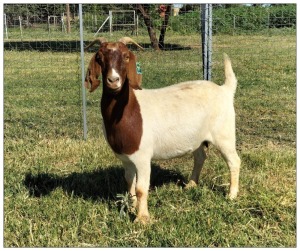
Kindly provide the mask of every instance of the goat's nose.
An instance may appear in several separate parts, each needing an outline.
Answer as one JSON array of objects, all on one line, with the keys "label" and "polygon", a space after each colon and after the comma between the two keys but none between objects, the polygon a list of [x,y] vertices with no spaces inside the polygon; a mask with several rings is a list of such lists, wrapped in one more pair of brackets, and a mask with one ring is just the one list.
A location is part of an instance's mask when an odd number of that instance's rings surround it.
[{"label": "goat's nose", "polygon": [[112,77],[108,77],[107,80],[109,84],[112,84],[119,81],[119,77],[114,77],[110,76]]}]

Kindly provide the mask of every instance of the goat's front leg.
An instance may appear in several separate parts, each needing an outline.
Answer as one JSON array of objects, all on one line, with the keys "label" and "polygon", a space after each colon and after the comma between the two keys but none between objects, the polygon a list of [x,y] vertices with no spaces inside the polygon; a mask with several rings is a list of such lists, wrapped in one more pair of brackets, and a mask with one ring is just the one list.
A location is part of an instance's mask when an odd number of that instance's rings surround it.
[{"label": "goat's front leg", "polygon": [[138,222],[145,224],[150,221],[150,216],[148,210],[147,197],[148,199],[148,192],[150,184],[150,179],[151,167],[150,160],[146,160],[148,161],[139,161],[139,163],[134,163],[136,164],[137,178],[136,188],[137,204],[137,211],[138,209],[137,217],[135,221]]},{"label": "goat's front leg", "polygon": [[129,162],[123,162],[123,164],[125,171],[125,178],[127,183],[128,191],[131,197],[132,203],[132,210],[134,211],[137,205],[136,188],[136,168],[134,164]]}]

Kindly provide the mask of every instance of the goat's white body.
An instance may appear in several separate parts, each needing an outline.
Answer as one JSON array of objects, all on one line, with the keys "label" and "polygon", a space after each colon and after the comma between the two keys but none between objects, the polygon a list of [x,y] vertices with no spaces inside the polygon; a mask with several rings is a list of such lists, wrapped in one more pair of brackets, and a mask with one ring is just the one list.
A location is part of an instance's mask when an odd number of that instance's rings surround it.
[{"label": "goat's white body", "polygon": [[214,143],[214,136],[216,132],[218,136],[224,129],[224,137],[235,137],[234,126],[235,120],[233,104],[233,91],[225,86],[219,86],[211,82],[205,81],[189,81],[159,89],[149,90],[139,90],[135,92],[140,107],[143,120],[143,132],[140,147],[137,153],[142,152],[154,159],[167,159],[180,156],[193,151],[200,147],[201,143],[205,141]]}]

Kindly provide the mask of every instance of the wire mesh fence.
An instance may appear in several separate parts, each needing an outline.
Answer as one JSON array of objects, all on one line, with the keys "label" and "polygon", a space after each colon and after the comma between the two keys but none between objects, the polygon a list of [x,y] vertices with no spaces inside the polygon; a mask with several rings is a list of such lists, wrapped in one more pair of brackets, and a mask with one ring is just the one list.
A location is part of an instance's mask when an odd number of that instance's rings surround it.
[{"label": "wire mesh fence", "polygon": [[[4,49],[77,52],[79,48],[79,22],[78,5],[74,4],[4,4]],[[216,36],[221,34],[228,35],[259,34],[266,35],[271,34],[275,30],[295,30],[296,24],[296,4],[283,4],[271,5],[255,4],[251,6],[227,4],[214,4],[210,17],[213,23],[211,32]],[[121,4],[117,5],[109,4],[104,5],[84,4],[83,8],[84,40],[91,40],[95,36],[109,36],[112,40],[120,36],[135,36],[139,43],[143,43],[146,48],[150,48],[154,45],[148,34],[149,27],[144,21],[145,17],[136,5]],[[192,4],[174,4],[168,9],[168,5],[161,5],[150,4],[143,5],[150,20],[154,35],[161,36],[162,28],[166,26],[166,35],[163,42],[164,50],[169,50],[189,48],[196,48],[201,46],[201,28],[205,24],[201,23],[200,5]],[[185,38],[179,40],[179,36]]]},{"label": "wire mesh fence", "polygon": [[[162,75],[168,75],[167,85],[187,80],[203,78],[202,65],[203,44],[201,38],[201,5],[197,4],[167,4],[163,5],[151,4],[141,6],[130,4],[83,4],[83,25],[84,43],[86,44],[97,36],[103,36],[114,42],[124,36],[131,36],[147,50],[145,52],[135,51],[142,64],[143,76],[143,85],[150,88],[156,87],[155,82],[162,82]],[[4,28],[4,78],[5,86],[18,84],[9,78],[15,74],[29,77],[28,85],[41,82],[40,73],[46,74],[49,70],[58,73],[50,75],[53,81],[62,82],[71,81],[77,91],[73,93],[79,116],[81,112],[81,77],[80,52],[79,9],[77,4],[4,4]],[[261,57],[261,65],[257,66],[257,73],[260,67],[273,64],[274,56],[279,63],[282,58],[295,57],[295,45],[283,42],[282,46],[288,47],[284,53],[272,46],[273,40],[272,36],[281,35],[280,39],[286,34],[294,36],[296,32],[296,4],[290,4],[265,5],[259,4],[252,5],[230,4],[213,4],[211,13],[212,27],[210,31],[212,42],[212,80],[222,82],[223,73],[215,70],[217,65],[221,62],[222,53],[226,52],[237,62],[242,62],[246,64],[250,56]],[[29,60],[25,63],[18,57],[23,53],[33,56],[34,61]],[[59,103],[63,103],[63,96],[68,95],[69,89],[61,89]],[[252,51],[253,46],[260,47],[262,41],[269,44],[268,49],[264,47],[260,50]],[[191,58],[189,65],[179,63],[184,52],[185,57]],[[151,65],[156,65],[161,74],[154,74],[149,70]],[[270,70],[280,70],[285,69],[274,65]],[[175,69],[178,74],[170,75],[170,68]],[[158,50],[163,50],[163,57],[158,55]],[[192,72],[186,73],[186,67],[192,68]],[[91,51],[86,56],[86,62],[90,59]],[[17,61],[11,69],[10,64],[13,60]],[[234,41],[235,49],[231,49],[231,41]],[[142,59],[144,55],[148,55],[146,59]]]}]

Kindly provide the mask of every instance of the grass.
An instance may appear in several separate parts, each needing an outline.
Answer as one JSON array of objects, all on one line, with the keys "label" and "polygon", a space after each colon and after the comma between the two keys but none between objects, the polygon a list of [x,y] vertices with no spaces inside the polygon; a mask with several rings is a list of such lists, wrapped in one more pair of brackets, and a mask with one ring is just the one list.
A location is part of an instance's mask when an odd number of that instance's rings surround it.
[{"label": "grass", "polygon": [[[229,187],[229,173],[225,163],[215,149],[211,147],[197,188],[186,191],[180,186],[188,180],[193,165],[191,156],[165,161],[152,162],[151,189],[149,199],[149,209],[152,216],[152,224],[145,226],[133,223],[133,216],[125,211],[120,202],[120,193],[126,200],[126,187],[121,164],[114,156],[105,141],[101,129],[101,118],[99,109],[100,89],[87,97],[88,141],[82,141],[82,124],[80,74],[80,60],[79,53],[23,51],[5,51],[4,58],[4,247],[296,247],[296,38],[294,34],[275,34],[277,35],[231,36],[221,35],[213,37],[213,81],[223,83],[223,68],[222,53],[226,52],[231,58],[239,82],[235,100],[237,119],[237,148],[242,160],[240,194],[236,201],[228,201],[225,196]],[[135,51],[142,65],[144,88],[155,88],[181,81],[201,78],[200,48],[195,46],[198,36],[178,37],[171,38],[165,42],[188,46],[191,40],[191,49],[167,51],[157,53],[151,50]],[[87,64],[92,54],[88,52],[85,59]],[[147,40],[141,37],[140,41]]]}]

